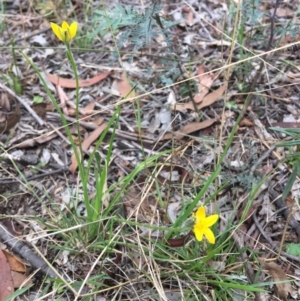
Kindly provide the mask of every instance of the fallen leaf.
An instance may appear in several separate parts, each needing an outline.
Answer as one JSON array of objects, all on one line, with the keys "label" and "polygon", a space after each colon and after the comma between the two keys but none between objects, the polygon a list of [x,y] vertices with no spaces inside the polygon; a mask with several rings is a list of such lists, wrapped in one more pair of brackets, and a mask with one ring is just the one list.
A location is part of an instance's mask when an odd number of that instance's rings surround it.
[{"label": "fallen leaf", "polygon": [[66,104],[69,100],[68,96],[66,94],[60,85],[57,85],[57,90],[60,101],[60,106],[64,115],[69,116],[69,112]]},{"label": "fallen leaf", "polygon": [[274,124],[273,122],[271,126],[274,127],[289,128],[300,128],[300,122],[275,122]]},{"label": "fallen leaf", "polygon": [[198,67],[198,76],[199,74],[198,81],[199,79],[198,90],[199,91],[194,97],[194,101],[197,103],[203,102],[202,101],[209,91],[209,87],[210,88],[212,84],[214,79],[213,79],[212,75],[208,74],[205,74],[205,70],[203,65],[202,65]]},{"label": "fallen leaf", "polygon": [[33,103],[31,106],[31,107],[37,114],[39,116],[43,118],[47,115],[46,114],[47,104],[42,102],[43,103]]},{"label": "fallen leaf", "polygon": [[168,133],[164,135],[161,139],[161,140],[176,139],[180,140],[181,139],[186,136],[186,135],[191,133],[205,128],[208,127],[218,120],[215,118],[213,119],[206,120],[202,122],[193,122],[186,125],[181,129],[178,131],[172,133]]},{"label": "fallen leaf", "polygon": [[32,279],[29,278],[24,274],[18,272],[12,271],[11,273],[14,286],[14,288],[20,288],[21,286],[23,287],[33,284]]},{"label": "fallen leaf", "polygon": [[11,271],[9,264],[5,255],[2,250],[1,248],[0,250],[0,280],[1,278],[0,285],[0,300],[3,300],[14,292],[14,286],[12,278]]},{"label": "fallen leaf", "polygon": [[122,97],[131,98],[136,96],[135,92],[132,88],[127,77],[125,72],[123,72],[121,79],[120,81],[119,79],[117,86],[118,86],[118,90],[120,94]]},{"label": "fallen leaf", "polygon": [[[82,143],[81,148],[83,151],[88,149],[91,144],[100,136],[105,129],[107,125],[107,123],[103,123],[90,134]],[[74,176],[76,170],[79,162],[77,162],[74,152],[71,157],[71,164],[69,168],[72,175]],[[79,147],[78,149],[78,154],[79,152]],[[82,159],[80,158],[79,158],[80,160]]]},{"label": "fallen leaf", "polygon": [[[45,73],[50,82],[56,85],[67,88],[76,88],[76,80],[74,79],[69,79],[57,76],[49,73]],[[91,86],[95,84],[109,76],[111,72],[104,72],[106,73],[102,73],[92,78],[85,80],[79,79],[79,87],[86,87]]]},{"label": "fallen leaf", "polygon": [[24,141],[23,141],[16,146],[21,149],[24,148],[32,147],[36,145],[38,142],[38,144],[42,144],[51,140],[57,137],[57,133],[49,132],[52,134],[47,134],[39,136],[36,138],[31,138]]},{"label": "fallen leaf", "polygon": [[169,245],[169,246],[174,248],[181,247],[185,246],[185,245],[188,241],[189,236],[190,238],[191,233],[188,233],[188,234],[182,237],[178,238],[173,238],[173,239],[171,238],[167,240],[167,245]]},{"label": "fallen leaf", "polygon": [[[85,115],[92,114],[96,103],[96,100],[92,101],[83,108],[82,110]],[[86,117],[85,120],[86,121],[87,121]]]},{"label": "fallen leaf", "polygon": [[[84,108],[79,108],[79,111],[80,115],[86,116],[85,117],[81,119],[86,122],[90,121],[91,118],[93,113],[94,113],[94,109],[96,101],[97,100],[95,100],[91,102]],[[68,109],[70,117],[71,116],[75,116],[76,114],[76,104],[73,102],[69,101],[69,99],[68,98],[67,103],[68,105],[72,107]]]},{"label": "fallen leaf", "polygon": [[223,94],[225,91],[227,87],[227,84],[225,83],[216,90],[212,92],[205,96],[202,102],[197,106],[199,110],[203,108],[211,105],[217,101]]},{"label": "fallen leaf", "polygon": [[282,283],[275,283],[277,290],[279,298],[280,298],[285,301],[289,300],[287,298],[289,293],[293,294],[293,290],[290,282],[284,282],[283,284],[282,281],[287,281],[288,279],[285,272],[284,271],[281,267],[274,262],[268,262],[263,258],[258,258],[259,261],[263,267],[264,268],[268,270],[272,277],[274,281],[275,282],[280,282]]},{"label": "fallen leaf", "polygon": [[[282,8],[278,7],[276,11],[276,16],[279,17],[283,17],[294,16],[295,12],[295,11],[291,9],[286,7],[284,8]],[[272,9],[270,11],[273,15],[274,10]]]},{"label": "fallen leaf", "polygon": [[19,259],[12,254],[4,250],[3,251],[3,252],[5,255],[12,271],[26,273],[27,271],[27,269],[24,263]]},{"label": "fallen leaf", "polygon": [[[104,122],[104,118],[102,117],[98,117],[94,119],[91,121],[91,122],[97,126],[98,126]],[[83,120],[86,121],[85,117]]]},{"label": "fallen leaf", "polygon": [[[223,94],[226,89],[227,85],[228,84],[225,84],[221,86],[216,90],[206,95],[201,103],[197,105],[198,110],[199,110],[207,106],[211,105],[219,99]],[[194,103],[190,101],[191,102],[186,103],[173,105],[171,106],[173,110],[180,111],[185,111],[188,109],[195,111]]]},{"label": "fallen leaf", "polygon": [[243,118],[240,122],[240,124],[238,125],[242,126],[246,126],[250,127],[254,125],[252,121],[247,118]]},{"label": "fallen leaf", "polygon": [[192,10],[190,9],[189,9],[186,22],[187,25],[192,26],[194,21],[194,14]]},{"label": "fallen leaf", "polygon": [[0,112],[0,134],[4,133],[8,131],[12,128],[19,122],[21,115],[21,113],[19,105],[16,101],[14,110],[10,110],[8,113],[5,108],[4,109],[0,103],[0,107],[2,108],[2,112]]}]

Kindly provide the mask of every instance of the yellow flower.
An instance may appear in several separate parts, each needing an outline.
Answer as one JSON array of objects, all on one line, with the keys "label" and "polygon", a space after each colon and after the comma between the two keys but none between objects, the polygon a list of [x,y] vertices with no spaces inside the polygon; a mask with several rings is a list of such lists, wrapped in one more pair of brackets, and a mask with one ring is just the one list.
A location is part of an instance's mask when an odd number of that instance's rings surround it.
[{"label": "yellow flower", "polygon": [[63,21],[62,26],[57,25],[59,24],[53,23],[51,21],[51,27],[54,33],[58,39],[67,44],[75,37],[77,30],[78,24],[77,22],[73,22],[69,27],[69,24],[65,21]]},{"label": "yellow flower", "polygon": [[195,217],[195,222],[193,230],[198,241],[202,241],[204,235],[209,242],[209,243],[214,244],[215,242],[215,238],[214,234],[210,228],[209,227],[213,226],[217,221],[219,217],[217,214],[206,217],[205,208],[202,206],[198,208],[198,210],[194,213],[193,214],[194,219]]}]

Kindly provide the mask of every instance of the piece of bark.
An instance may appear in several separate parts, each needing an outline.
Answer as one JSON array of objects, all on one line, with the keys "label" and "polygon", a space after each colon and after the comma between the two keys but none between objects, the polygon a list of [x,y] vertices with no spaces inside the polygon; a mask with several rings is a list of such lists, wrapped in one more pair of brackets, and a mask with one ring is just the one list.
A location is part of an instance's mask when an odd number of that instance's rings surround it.
[{"label": "piece of bark", "polygon": [[44,274],[52,278],[57,278],[57,276],[55,272],[50,268],[44,260],[35,253],[23,242],[19,239],[10,234],[6,228],[0,222],[0,240],[11,248],[12,251],[28,261],[34,268],[38,269]]}]

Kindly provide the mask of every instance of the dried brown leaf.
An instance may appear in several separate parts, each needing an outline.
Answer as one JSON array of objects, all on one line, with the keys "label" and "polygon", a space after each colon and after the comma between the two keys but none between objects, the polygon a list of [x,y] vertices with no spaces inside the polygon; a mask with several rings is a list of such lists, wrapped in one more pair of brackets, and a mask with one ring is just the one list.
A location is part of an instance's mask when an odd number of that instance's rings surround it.
[{"label": "dried brown leaf", "polygon": [[[50,81],[51,82],[56,85],[60,85],[61,87],[70,88],[76,88],[76,80],[74,79],[69,79],[60,77],[49,73],[45,73],[47,77]],[[104,72],[92,78],[85,80],[79,79],[79,87],[86,87],[91,86],[95,84],[104,79],[110,75],[110,72]]]},{"label": "dried brown leaf", "polygon": [[19,121],[20,120],[21,114],[20,108],[18,102],[17,104],[16,102],[14,111],[9,112],[3,115],[1,114],[2,119],[1,117],[2,122],[0,122],[0,134],[4,133],[8,131],[16,125]]},{"label": "dried brown leaf", "polygon": [[[92,101],[88,104],[82,109],[84,115],[92,114],[96,103],[96,100]],[[84,120],[87,121],[86,117]]]},{"label": "dried brown leaf", "polygon": [[[278,282],[287,281],[288,279],[285,272],[284,271],[279,265],[274,262],[268,262],[263,258],[258,258],[259,261],[263,267],[264,268],[268,270],[272,277],[274,281],[274,282]],[[287,301],[288,294],[293,292],[293,290],[290,282],[285,282],[283,283],[276,283],[276,286],[279,298],[280,298],[285,301]]]},{"label": "dried brown leaf", "polygon": [[[276,11],[276,16],[279,17],[283,17],[294,16],[295,12],[295,11],[287,7],[283,8],[278,7]],[[272,15],[273,13],[273,9],[271,9]]]},{"label": "dried brown leaf", "polygon": [[217,101],[223,94],[225,91],[227,87],[227,84],[225,83],[216,90],[212,92],[205,96],[202,102],[197,106],[199,110],[203,108],[211,105]]},{"label": "dried brown leaf", "polygon": [[24,263],[18,258],[12,254],[4,250],[3,251],[7,259],[11,269],[13,271],[25,273],[27,272],[27,269]]},{"label": "dried brown leaf", "polygon": [[29,278],[24,274],[18,272],[12,271],[11,274],[13,280],[14,288],[20,288],[22,285],[22,287],[27,286],[33,283],[32,281],[33,280]]},{"label": "dried brown leaf", "polygon": [[187,25],[192,26],[194,21],[194,14],[192,10],[190,9],[187,16],[187,20],[186,21]]},{"label": "dried brown leaf", "polygon": [[42,144],[51,140],[55,138],[58,135],[55,133],[53,133],[48,135],[47,134],[40,136],[36,138],[34,138],[28,139],[18,144],[18,148],[23,149],[21,148],[26,148],[35,146],[37,144],[35,143]]},{"label": "dried brown leaf", "polygon": [[274,122],[276,123],[272,123],[273,128],[274,127],[289,128],[300,128],[300,122]]},{"label": "dried brown leaf", "polygon": [[215,117],[214,119],[206,120],[202,122],[193,122],[184,126],[182,129],[173,133],[168,133],[164,135],[161,139],[161,140],[176,139],[180,140],[181,139],[186,136],[186,135],[199,130],[206,128],[210,126],[215,122],[218,120]]},{"label": "dried brown leaf", "polygon": [[118,90],[121,96],[128,98],[131,98],[136,96],[135,92],[132,88],[127,77],[125,72],[123,72],[121,80],[118,81]]},{"label": "dried brown leaf", "polygon": [[243,118],[240,123],[239,125],[242,126],[246,126],[250,127],[254,125],[252,121],[247,118]]},{"label": "dried brown leaf", "polygon": [[68,109],[66,104],[69,100],[68,96],[66,94],[60,85],[57,85],[57,90],[61,105],[60,104],[63,113],[64,115],[69,116],[69,114]]},{"label": "dried brown leaf", "polygon": [[1,278],[0,285],[0,300],[3,300],[14,292],[14,286],[12,278],[11,271],[9,264],[5,255],[2,250],[1,248],[0,250],[0,280]]},{"label": "dried brown leaf", "polygon": [[31,107],[37,114],[39,116],[43,118],[46,116],[47,108],[47,104],[45,103],[33,103],[31,106]]},{"label": "dried brown leaf", "polygon": [[0,107],[1,111],[6,112],[10,112],[11,110],[11,105],[8,97],[6,93],[2,92],[1,95],[0,103]]},{"label": "dried brown leaf", "polygon": [[182,237],[178,238],[173,238],[173,239],[171,238],[167,240],[167,245],[168,245],[174,248],[181,247],[185,245],[188,240],[189,236],[190,238],[190,233],[188,233],[188,234]]},{"label": "dried brown leaf", "polygon": [[207,94],[209,92],[209,88],[210,88],[214,80],[212,75],[210,74],[205,74],[205,70],[203,65],[202,65],[198,67],[198,76],[199,74],[198,80],[199,78],[198,90],[199,92],[194,96],[194,100],[197,104],[198,103],[202,102],[204,98]]},{"label": "dried brown leaf", "polygon": [[[205,96],[202,102],[197,105],[197,107],[199,110],[207,106],[211,105],[217,101],[223,94],[227,87],[227,84],[225,84],[221,86],[216,90],[212,92]],[[186,103],[173,105],[171,106],[173,110],[180,111],[185,111],[188,109],[195,111],[195,108],[193,102],[189,101],[191,102]]]}]

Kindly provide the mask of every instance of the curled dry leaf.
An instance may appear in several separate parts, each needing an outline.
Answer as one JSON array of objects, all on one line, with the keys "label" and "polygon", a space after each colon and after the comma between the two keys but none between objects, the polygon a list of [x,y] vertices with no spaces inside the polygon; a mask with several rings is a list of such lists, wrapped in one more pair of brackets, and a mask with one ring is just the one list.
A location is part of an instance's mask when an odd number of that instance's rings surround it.
[{"label": "curled dry leaf", "polygon": [[184,7],[183,10],[183,12],[187,13],[186,24],[190,26],[192,26],[194,22],[194,12],[188,7]]},{"label": "curled dry leaf", "polygon": [[202,65],[198,67],[198,76],[199,74],[198,81],[199,79],[198,90],[199,91],[194,97],[194,101],[197,103],[203,102],[202,101],[209,91],[209,89],[211,86],[214,80],[212,74],[205,74],[205,70],[203,65]]},{"label": "curled dry leaf", "polygon": [[191,232],[188,233],[188,234],[182,237],[178,238],[169,239],[167,240],[167,244],[172,247],[175,248],[184,246],[188,240],[189,236],[190,238]]},{"label": "curled dry leaf", "polygon": [[52,132],[52,134],[50,131],[50,134],[45,134],[40,136],[36,138],[31,138],[26,140],[22,142],[17,145],[19,149],[25,148],[29,148],[35,146],[38,142],[38,144],[42,144],[51,140],[58,136],[57,135],[57,134]]},{"label": "curled dry leaf", "polygon": [[168,133],[164,135],[161,139],[162,140],[172,139],[177,139],[179,140],[185,137],[186,135],[202,129],[206,128],[210,126],[218,120],[215,117],[214,119],[206,120],[202,122],[193,122],[184,126],[182,129],[173,133]]},{"label": "curled dry leaf", "polygon": [[69,99],[68,97],[60,85],[57,85],[57,90],[59,97],[61,105],[62,111],[64,115],[69,116],[69,113],[67,107],[66,102],[70,100]]},{"label": "curled dry leaf", "polygon": [[242,126],[246,126],[250,127],[253,126],[253,122],[247,118],[243,118],[240,123],[239,125]]},{"label": "curled dry leaf", "polygon": [[19,122],[21,115],[19,104],[16,101],[13,109],[11,105],[6,94],[2,92],[0,102],[0,134],[4,133],[8,131],[12,128]]},{"label": "curled dry leaf", "polygon": [[272,123],[272,127],[290,128],[300,128],[300,122],[274,122],[276,123]]},{"label": "curled dry leaf", "polygon": [[288,293],[292,294],[293,290],[290,282],[282,282],[284,281],[288,281],[288,279],[285,272],[284,271],[279,265],[274,262],[268,262],[263,258],[258,258],[259,261],[263,267],[264,268],[268,270],[272,277],[274,281],[275,282],[279,282],[281,283],[276,283],[277,292],[279,297],[282,300],[287,301],[288,299]]},{"label": "curled dry leaf", "polygon": [[132,88],[127,77],[125,71],[124,73],[123,71],[121,80],[119,80],[117,84],[118,90],[121,96],[124,97],[128,98],[132,98],[136,96],[135,92]]},{"label": "curled dry leaf", "polygon": [[[76,80],[74,79],[69,79],[61,77],[48,73],[46,73],[47,78],[51,81],[50,82],[56,85],[58,85],[65,88],[76,88]],[[79,79],[79,87],[86,87],[91,86],[95,84],[104,79],[110,75],[110,72],[104,72],[106,73],[102,73],[92,78],[85,80]]]},{"label": "curled dry leaf", "polygon": [[18,288],[30,285],[34,282],[31,281],[33,280],[29,278],[24,274],[17,272],[13,271],[11,272],[14,286],[14,288]]},{"label": "curled dry leaf", "polygon": [[[225,91],[227,87],[227,84],[225,84],[221,86],[216,90],[206,95],[203,99],[201,103],[197,104],[197,109],[199,110],[203,108],[211,105],[217,101],[223,94]],[[173,110],[180,111],[185,111],[188,109],[193,110],[194,112],[195,108],[193,102],[189,101],[191,102],[186,103],[173,105],[171,106]]]},{"label": "curled dry leaf", "polygon": [[25,265],[22,261],[12,254],[4,250],[3,251],[6,257],[12,271],[26,273],[27,271],[27,269]]},{"label": "curled dry leaf", "polygon": [[47,104],[45,103],[33,103],[31,106],[31,107],[37,114],[39,116],[43,118],[47,115],[46,114]]},{"label": "curled dry leaf", "polygon": [[14,286],[12,278],[11,271],[9,264],[5,255],[2,250],[1,248],[0,250],[0,280],[1,278],[0,285],[0,300],[3,300],[14,292]]}]

